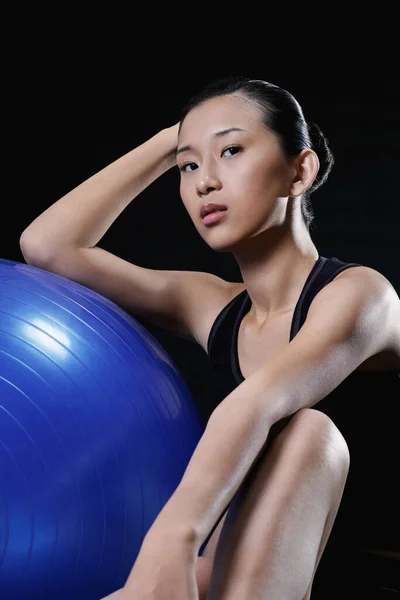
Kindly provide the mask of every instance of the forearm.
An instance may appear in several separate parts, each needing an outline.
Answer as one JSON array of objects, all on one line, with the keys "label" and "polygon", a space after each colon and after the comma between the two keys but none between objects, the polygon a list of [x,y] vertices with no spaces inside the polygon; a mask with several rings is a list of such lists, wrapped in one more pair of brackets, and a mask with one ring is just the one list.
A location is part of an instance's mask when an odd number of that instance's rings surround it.
[{"label": "forearm", "polygon": [[264,399],[268,393],[263,385],[266,376],[261,372],[254,374],[233,391],[217,408],[209,419],[206,429],[193,454],[182,479],[178,487],[158,517],[159,524],[155,523],[154,531],[155,535],[168,528],[170,523],[190,538],[196,549],[200,548],[213,526],[230,502],[248,474],[265,445],[271,428],[275,422],[273,411],[265,410],[266,403]]},{"label": "forearm", "polygon": [[114,221],[133,199],[158,177],[175,164],[175,157],[177,134],[177,125],[163,130],[101,170],[79,185],[56,202],[34,220],[22,233],[20,241],[21,249],[31,253],[36,252],[38,258],[46,259],[46,252],[53,256],[55,252],[62,252],[64,248],[87,248],[95,246],[104,235]]}]

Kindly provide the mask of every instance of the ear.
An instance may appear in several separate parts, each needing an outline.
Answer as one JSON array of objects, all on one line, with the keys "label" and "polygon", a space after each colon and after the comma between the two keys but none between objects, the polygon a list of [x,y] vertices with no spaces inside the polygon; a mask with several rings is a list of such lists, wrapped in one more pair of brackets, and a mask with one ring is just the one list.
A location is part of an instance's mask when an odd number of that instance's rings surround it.
[{"label": "ear", "polygon": [[297,197],[302,195],[312,184],[318,172],[320,164],[317,154],[312,149],[303,149],[296,158],[294,163],[295,171],[295,176],[291,185],[289,195],[292,197]]}]

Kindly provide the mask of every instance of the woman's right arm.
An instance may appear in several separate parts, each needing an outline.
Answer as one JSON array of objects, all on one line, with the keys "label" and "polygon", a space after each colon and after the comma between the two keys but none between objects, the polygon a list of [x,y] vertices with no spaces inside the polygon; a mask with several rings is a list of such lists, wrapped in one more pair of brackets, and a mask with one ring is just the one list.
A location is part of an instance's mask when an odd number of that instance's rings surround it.
[{"label": "woman's right arm", "polygon": [[132,200],[158,177],[175,164],[178,135],[178,124],[161,131],[144,143],[126,154],[88,179],[57,201],[41,214],[25,229],[20,238],[20,247],[26,263],[56,273],[91,289],[108,298],[132,314],[145,317],[157,325],[177,335],[197,340],[207,326],[203,320],[212,321],[215,313],[220,311],[221,295],[228,297],[232,285],[213,274],[190,271],[143,268],[96,245],[111,225]]},{"label": "woman's right arm", "polygon": [[62,254],[66,249],[77,248],[91,248],[95,246],[129,203],[156,179],[174,165],[178,133],[178,124],[171,127],[163,129],[148,140],[101,170],[79,185],[52,205],[35,219],[23,232],[20,238],[20,245],[24,258],[44,265],[57,254]]}]

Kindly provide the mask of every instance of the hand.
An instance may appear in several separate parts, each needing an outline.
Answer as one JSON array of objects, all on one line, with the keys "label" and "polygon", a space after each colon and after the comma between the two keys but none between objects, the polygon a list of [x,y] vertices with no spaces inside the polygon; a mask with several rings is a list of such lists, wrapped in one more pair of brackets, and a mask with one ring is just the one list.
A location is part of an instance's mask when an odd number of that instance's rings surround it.
[{"label": "hand", "polygon": [[168,545],[164,538],[163,543],[153,541],[145,538],[140,551],[123,590],[122,600],[199,600],[198,590],[196,578],[196,564],[191,547],[180,541],[172,541]]}]

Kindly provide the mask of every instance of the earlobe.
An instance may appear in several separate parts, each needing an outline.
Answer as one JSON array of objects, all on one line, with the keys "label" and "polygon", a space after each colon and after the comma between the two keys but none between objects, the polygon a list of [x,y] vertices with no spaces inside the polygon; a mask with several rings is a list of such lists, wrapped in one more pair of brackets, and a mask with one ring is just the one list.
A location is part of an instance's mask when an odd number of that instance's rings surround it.
[{"label": "earlobe", "polygon": [[301,195],[310,188],[316,177],[320,166],[319,160],[317,155],[312,149],[304,149],[297,157],[295,164],[296,168],[296,173],[290,191],[290,196],[297,197]]}]

